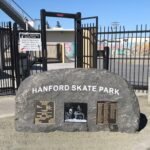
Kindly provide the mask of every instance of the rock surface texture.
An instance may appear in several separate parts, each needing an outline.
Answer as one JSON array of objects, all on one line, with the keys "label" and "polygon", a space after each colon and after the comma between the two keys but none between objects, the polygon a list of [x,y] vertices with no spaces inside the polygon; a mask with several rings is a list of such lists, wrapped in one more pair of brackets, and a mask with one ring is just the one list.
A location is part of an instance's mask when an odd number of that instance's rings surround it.
[{"label": "rock surface texture", "polygon": [[16,102],[15,127],[17,131],[30,132],[48,132],[57,130],[68,131],[116,131],[132,133],[137,131],[139,127],[140,117],[140,110],[138,101],[136,96],[132,88],[124,79],[119,76],[109,72],[105,70],[89,69],[60,69],[58,70],[52,70],[48,72],[45,72],[31,76],[23,81],[20,86],[17,93]]}]

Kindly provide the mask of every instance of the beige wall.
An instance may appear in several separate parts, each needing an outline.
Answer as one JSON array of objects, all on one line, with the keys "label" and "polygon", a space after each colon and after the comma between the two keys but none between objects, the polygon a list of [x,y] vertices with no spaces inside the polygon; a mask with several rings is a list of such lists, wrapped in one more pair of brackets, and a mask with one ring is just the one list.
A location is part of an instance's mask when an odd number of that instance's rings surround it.
[{"label": "beige wall", "polygon": [[53,30],[49,31],[47,29],[47,57],[50,58],[48,57],[52,58],[56,58],[57,55],[56,50],[56,46],[49,46],[52,45],[56,45],[58,43],[62,45],[62,60],[63,64],[65,62],[65,58],[64,45],[65,42],[75,42],[74,37],[74,32],[73,30],[67,31],[69,30],[66,30],[62,31],[64,30],[58,31],[59,30],[51,31]]},{"label": "beige wall", "polygon": [[74,42],[74,31],[47,31],[47,42],[59,42],[57,43],[62,42]]}]

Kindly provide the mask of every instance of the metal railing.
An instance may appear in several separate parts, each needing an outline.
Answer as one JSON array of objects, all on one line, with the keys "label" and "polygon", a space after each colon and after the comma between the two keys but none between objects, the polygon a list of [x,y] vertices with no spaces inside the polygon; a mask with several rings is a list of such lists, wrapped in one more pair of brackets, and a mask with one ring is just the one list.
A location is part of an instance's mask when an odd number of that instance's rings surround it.
[{"label": "metal railing", "polygon": [[[100,28],[100,30],[98,33],[98,51],[103,50],[104,50],[104,47],[109,47],[109,56],[108,61],[109,59],[109,65],[108,70],[117,74],[121,76],[127,80],[136,89],[147,90],[148,88],[148,78],[150,74],[150,29],[148,29],[146,25],[145,27],[141,26],[140,27],[136,26],[136,30],[132,31],[126,31],[124,27],[122,28],[116,28],[115,30],[111,28]],[[98,57],[98,68],[101,69],[103,68],[103,57],[99,56]]]},{"label": "metal railing", "polygon": [[15,75],[14,68],[14,60],[13,45],[12,36],[11,23],[2,23],[0,26],[0,95],[13,94],[15,93],[15,88],[16,86],[15,81],[16,79],[14,73]]}]

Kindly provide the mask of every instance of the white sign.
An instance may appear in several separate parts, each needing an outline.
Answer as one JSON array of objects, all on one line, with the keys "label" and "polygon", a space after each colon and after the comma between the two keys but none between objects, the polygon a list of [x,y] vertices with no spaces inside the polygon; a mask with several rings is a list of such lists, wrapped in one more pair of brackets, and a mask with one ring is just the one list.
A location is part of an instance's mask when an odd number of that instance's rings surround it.
[{"label": "white sign", "polygon": [[19,52],[34,51],[40,51],[42,50],[41,45],[41,33],[34,33],[24,32],[20,32],[19,35],[19,41],[20,43]]}]

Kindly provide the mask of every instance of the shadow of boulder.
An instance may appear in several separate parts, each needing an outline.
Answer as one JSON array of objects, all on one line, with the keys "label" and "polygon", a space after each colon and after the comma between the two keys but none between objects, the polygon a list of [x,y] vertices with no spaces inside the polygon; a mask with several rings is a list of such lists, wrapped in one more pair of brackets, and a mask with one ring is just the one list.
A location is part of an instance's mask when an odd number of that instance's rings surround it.
[{"label": "shadow of boulder", "polygon": [[148,121],[146,116],[144,115],[146,114],[140,113],[140,119],[139,130],[137,131],[140,131],[145,128]]}]

